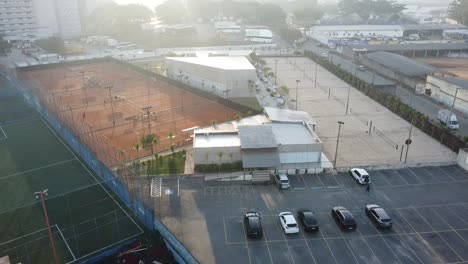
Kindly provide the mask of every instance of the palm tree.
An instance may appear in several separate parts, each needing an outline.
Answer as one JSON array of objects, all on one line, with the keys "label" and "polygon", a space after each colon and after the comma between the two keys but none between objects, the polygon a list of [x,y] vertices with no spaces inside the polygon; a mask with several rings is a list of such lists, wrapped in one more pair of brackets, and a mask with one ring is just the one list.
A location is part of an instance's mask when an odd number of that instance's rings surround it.
[{"label": "palm tree", "polygon": [[211,123],[212,126],[215,127],[217,123],[217,121],[216,120],[212,120]]},{"label": "palm tree", "polygon": [[136,143],[134,146],[135,151],[136,149],[137,155],[137,159],[139,159],[139,153],[140,147],[141,147],[139,143]]},{"label": "palm tree", "polygon": [[175,136],[171,130],[168,134],[168,137],[170,141],[172,147],[173,143],[171,142],[173,142],[173,138],[175,138]]},{"label": "palm tree", "polygon": [[222,153],[221,151],[217,153],[217,155],[219,159],[219,166],[218,173],[220,171],[221,167],[221,162],[223,155],[223,151]]},{"label": "palm tree", "polygon": [[235,117],[237,122],[239,122],[241,118],[241,115],[239,114],[238,113]]},{"label": "palm tree", "polygon": [[172,153],[172,156],[174,156],[175,150],[175,145],[173,144],[171,144],[170,149]]},{"label": "palm tree", "polygon": [[155,141],[156,137],[154,134],[145,134],[147,135],[142,135],[141,139],[140,137],[140,142],[143,149],[148,150],[146,149],[151,149],[151,153],[152,155],[154,154],[153,145]]}]

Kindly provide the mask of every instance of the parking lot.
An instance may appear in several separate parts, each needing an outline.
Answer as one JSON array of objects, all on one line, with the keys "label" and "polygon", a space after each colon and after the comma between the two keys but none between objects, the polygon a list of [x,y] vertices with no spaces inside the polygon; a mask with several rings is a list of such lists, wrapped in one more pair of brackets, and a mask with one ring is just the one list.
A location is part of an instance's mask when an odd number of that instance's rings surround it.
[{"label": "parking lot", "polygon": [[[278,86],[285,85],[289,88],[289,97],[287,105],[288,109],[296,109],[308,112],[317,123],[315,131],[323,143],[324,152],[331,162],[335,157],[336,145],[338,134],[338,121],[345,122],[341,127],[340,135],[339,150],[337,157],[336,168],[348,168],[352,166],[398,166],[404,164],[406,152],[405,140],[409,138],[410,124],[389,110],[346,83],[308,58],[303,57],[277,58],[264,58],[269,68],[276,69]],[[418,129],[413,127],[411,135],[412,143],[410,147],[406,161],[407,164],[415,165],[434,164],[447,165],[456,160],[456,154],[452,151]]]},{"label": "parking lot", "polygon": [[[468,173],[456,166],[388,170],[371,171],[372,190],[367,194],[364,186],[358,185],[347,173],[290,176],[291,188],[281,192],[273,185],[246,185],[241,182],[205,182],[202,177],[182,178],[163,178],[161,187],[173,191],[163,191],[161,196],[153,198],[156,214],[162,221],[201,263],[462,263],[468,261],[468,177]],[[316,213],[321,230],[316,233],[304,233],[301,227],[300,234],[284,235],[276,215],[283,211],[295,212],[301,208],[308,208]],[[394,220],[393,230],[378,230],[364,213],[365,205],[372,203],[382,206]],[[344,206],[353,213],[358,226],[356,231],[342,232],[330,215],[331,208],[338,205]],[[242,217],[247,211],[257,211],[262,217],[264,236],[260,239],[247,238]]]}]

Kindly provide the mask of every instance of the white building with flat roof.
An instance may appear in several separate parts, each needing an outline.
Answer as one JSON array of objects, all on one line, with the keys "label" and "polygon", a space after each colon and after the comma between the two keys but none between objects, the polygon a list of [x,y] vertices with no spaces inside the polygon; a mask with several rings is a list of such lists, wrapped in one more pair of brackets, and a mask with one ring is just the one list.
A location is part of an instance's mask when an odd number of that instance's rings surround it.
[{"label": "white building with flat roof", "polygon": [[[315,124],[310,116],[299,111],[283,110],[274,111],[270,109],[270,112],[275,112],[277,116],[282,116],[281,121],[271,119],[267,110],[265,114],[253,116],[236,121],[229,122],[207,127],[194,129],[193,156],[195,165],[199,165],[242,162],[243,168],[247,170],[267,169],[279,171],[314,169],[326,167],[322,161],[322,142],[315,133],[311,124]],[[301,117],[287,120],[285,116]],[[278,112],[286,111],[282,114]]]},{"label": "white building with flat roof", "polygon": [[6,40],[18,40],[27,35],[34,35],[37,33],[38,25],[37,27],[36,15],[34,11],[34,5],[33,0],[9,0],[7,1],[0,1],[0,35],[3,35]]},{"label": "white building with flat roof", "polygon": [[243,97],[251,97],[255,96],[253,88],[249,87],[249,80],[254,81],[257,79],[255,67],[244,57],[166,57],[167,76],[170,78],[191,86],[214,94],[224,98]]}]

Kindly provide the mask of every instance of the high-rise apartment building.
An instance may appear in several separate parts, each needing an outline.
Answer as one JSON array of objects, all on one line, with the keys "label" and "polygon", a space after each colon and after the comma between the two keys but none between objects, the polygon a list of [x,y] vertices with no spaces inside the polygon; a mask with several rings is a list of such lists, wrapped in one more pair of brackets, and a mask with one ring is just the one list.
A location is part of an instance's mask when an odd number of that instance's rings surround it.
[{"label": "high-rise apartment building", "polygon": [[29,35],[35,35],[37,31],[37,26],[36,15],[34,11],[34,7],[33,0],[0,0],[0,35],[3,35],[5,39],[10,40],[15,40],[23,38]]}]

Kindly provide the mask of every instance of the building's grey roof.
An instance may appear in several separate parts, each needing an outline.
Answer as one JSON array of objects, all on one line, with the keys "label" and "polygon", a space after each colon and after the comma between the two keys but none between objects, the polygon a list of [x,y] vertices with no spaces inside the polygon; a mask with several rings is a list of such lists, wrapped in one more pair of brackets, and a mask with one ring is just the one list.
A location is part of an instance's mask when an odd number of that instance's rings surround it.
[{"label": "building's grey roof", "polygon": [[277,148],[277,143],[276,141],[270,125],[247,125],[238,127],[241,146],[241,149],[249,149],[270,148]]},{"label": "building's grey roof", "polygon": [[281,165],[277,149],[262,149],[260,150],[242,150],[242,160],[244,168],[279,168]]},{"label": "building's grey roof", "polygon": [[269,107],[265,107],[264,110],[267,115],[270,119],[271,121],[276,122],[285,122],[300,123],[305,122],[309,124],[316,124],[316,123],[308,113],[303,111],[299,111],[284,109],[275,108]]},{"label": "building's grey roof", "polygon": [[427,51],[434,50],[468,50],[468,43],[432,43],[418,44],[410,43],[408,44],[391,44],[369,45],[356,45],[350,46],[354,49],[365,49],[370,52],[379,51],[389,51],[393,52],[404,51],[414,51],[412,50],[418,51],[429,50]]},{"label": "building's grey roof", "polygon": [[440,30],[459,29],[463,29],[468,28],[464,25],[460,24],[408,24],[404,25],[400,25],[402,26],[404,30]]},{"label": "building's grey roof", "polygon": [[227,70],[255,70],[254,66],[248,61],[246,57],[242,56],[236,57],[223,57],[166,57],[166,60],[173,61],[178,61],[198,65],[214,68],[222,69]]},{"label": "building's grey roof", "polygon": [[373,25],[366,24],[362,25],[322,25],[310,27],[312,31],[344,31],[348,30],[352,31],[356,30],[365,31],[378,31],[399,30],[403,30],[403,28],[399,25]]},{"label": "building's grey roof", "polygon": [[446,82],[457,86],[464,89],[468,89],[468,80],[458,79],[459,78],[443,77],[439,77],[435,76],[433,77],[442,80]]},{"label": "building's grey roof", "polygon": [[273,123],[271,125],[273,133],[278,144],[284,145],[307,144],[316,144],[321,142],[316,135],[308,129],[305,125],[301,124],[291,124]]},{"label": "building's grey roof", "polygon": [[404,56],[397,54],[386,52],[379,51],[363,55],[363,56],[368,59],[381,65],[393,71],[406,76],[413,77],[425,75],[429,75],[433,73],[438,73],[451,74],[444,70],[435,67],[425,63],[419,62]]}]

